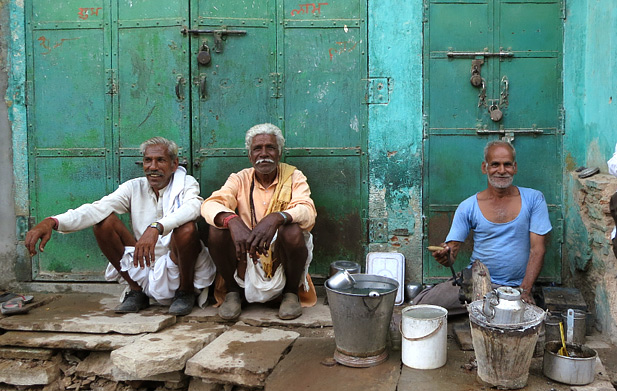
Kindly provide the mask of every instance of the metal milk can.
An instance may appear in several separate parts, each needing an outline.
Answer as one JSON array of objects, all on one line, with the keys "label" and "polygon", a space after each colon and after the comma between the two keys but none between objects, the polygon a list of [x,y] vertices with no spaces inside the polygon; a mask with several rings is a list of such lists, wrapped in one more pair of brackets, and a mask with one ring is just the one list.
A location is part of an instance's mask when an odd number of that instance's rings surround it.
[{"label": "metal milk can", "polygon": [[521,299],[521,294],[517,289],[510,287],[500,287],[488,293],[484,296],[483,313],[486,317],[489,323],[498,324],[511,324],[522,323],[526,305]]}]

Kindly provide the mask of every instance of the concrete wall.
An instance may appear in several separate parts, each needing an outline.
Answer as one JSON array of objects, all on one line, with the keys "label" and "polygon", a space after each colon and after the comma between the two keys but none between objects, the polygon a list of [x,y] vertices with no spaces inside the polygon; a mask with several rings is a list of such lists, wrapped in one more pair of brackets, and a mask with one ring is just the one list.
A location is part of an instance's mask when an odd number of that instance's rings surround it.
[{"label": "concrete wall", "polygon": [[[12,134],[8,114],[8,106],[11,100],[0,99],[0,201],[0,254],[0,267],[3,271],[0,275],[0,289],[9,289],[10,285],[15,280],[14,267],[16,256],[15,214],[14,199],[12,152]],[[7,89],[9,65],[7,61],[8,51],[8,45],[10,38],[9,8],[6,0],[1,0],[0,5],[0,97],[4,97]]]},{"label": "concrete wall", "polygon": [[422,233],[422,176],[422,30],[423,0],[397,2],[395,8],[392,1],[370,0],[369,5],[369,77],[389,77],[389,102],[385,104],[376,104],[369,106],[369,218],[374,221],[385,218],[387,237],[369,243],[369,251],[396,251],[404,254],[406,259],[406,281],[421,281],[422,273],[421,245]]},{"label": "concrete wall", "polygon": [[617,95],[617,5],[613,0],[590,0],[586,1],[568,1],[567,17],[565,27],[564,74],[564,104],[566,115],[564,146],[566,157],[564,188],[565,211],[564,282],[573,284],[583,292],[586,301],[597,317],[596,326],[610,336],[613,341],[617,341],[617,330],[615,320],[617,313],[617,301],[616,260],[609,248],[608,236],[614,224],[607,217],[607,197],[617,189],[617,179],[606,175],[582,181],[571,171],[578,167],[599,167],[603,173],[607,172],[606,161],[612,156],[617,140],[617,102],[613,102]]}]

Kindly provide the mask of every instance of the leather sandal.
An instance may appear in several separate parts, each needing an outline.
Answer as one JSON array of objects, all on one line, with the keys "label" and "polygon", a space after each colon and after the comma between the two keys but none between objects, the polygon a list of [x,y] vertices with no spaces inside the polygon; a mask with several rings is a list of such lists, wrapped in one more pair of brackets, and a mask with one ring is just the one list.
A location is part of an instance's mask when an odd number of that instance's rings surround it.
[{"label": "leather sandal", "polygon": [[291,320],[297,318],[302,315],[302,309],[299,300],[298,295],[291,293],[284,293],[282,301],[280,305],[278,315],[280,319],[287,320]]},{"label": "leather sandal", "polygon": [[241,312],[241,297],[239,292],[227,292],[226,296],[224,301],[219,308],[218,312],[220,317],[225,320],[234,320],[238,318]]}]

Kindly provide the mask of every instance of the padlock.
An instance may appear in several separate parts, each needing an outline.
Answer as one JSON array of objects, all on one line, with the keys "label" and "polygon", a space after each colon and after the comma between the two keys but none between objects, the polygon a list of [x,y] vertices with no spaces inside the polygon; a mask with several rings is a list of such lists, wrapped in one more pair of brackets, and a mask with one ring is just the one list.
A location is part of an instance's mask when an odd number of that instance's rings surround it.
[{"label": "padlock", "polygon": [[206,43],[203,43],[203,44],[198,54],[197,59],[199,64],[204,65],[208,65],[211,61],[211,57],[210,50]]},{"label": "padlock", "polygon": [[472,86],[476,87],[480,87],[482,84],[482,76],[478,73],[473,73],[470,79]]},{"label": "padlock", "polygon": [[491,120],[495,122],[499,122],[502,119],[503,115],[502,111],[499,108],[496,104],[494,104],[489,107],[489,111]]}]

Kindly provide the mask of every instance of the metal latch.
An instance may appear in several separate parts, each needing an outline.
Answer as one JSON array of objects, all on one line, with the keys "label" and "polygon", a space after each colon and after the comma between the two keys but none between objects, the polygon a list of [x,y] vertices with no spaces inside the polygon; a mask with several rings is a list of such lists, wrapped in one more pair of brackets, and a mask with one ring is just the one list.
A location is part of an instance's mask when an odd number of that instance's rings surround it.
[{"label": "metal latch", "polygon": [[181,31],[182,35],[191,34],[197,35],[202,34],[212,34],[214,38],[214,51],[217,53],[221,53],[223,50],[223,40],[224,36],[229,35],[246,35],[248,31],[242,30],[231,30],[223,29],[213,30],[209,29],[205,30],[195,29],[191,29],[183,28]]},{"label": "metal latch", "polygon": [[502,51],[497,52],[448,52],[446,56],[451,58],[462,57],[501,57],[499,58],[508,57],[513,57],[514,53],[510,52]]}]

